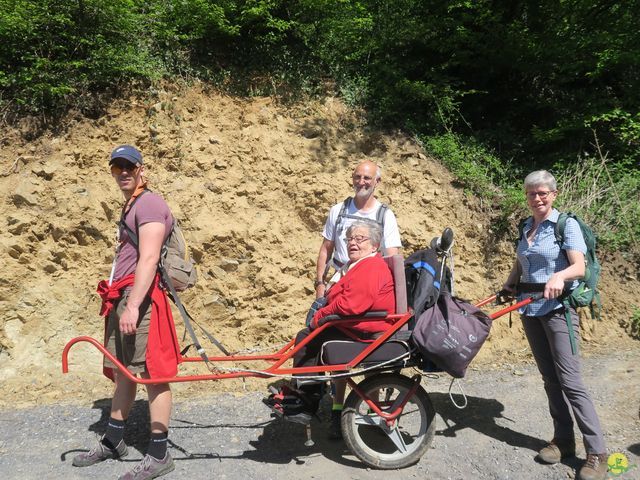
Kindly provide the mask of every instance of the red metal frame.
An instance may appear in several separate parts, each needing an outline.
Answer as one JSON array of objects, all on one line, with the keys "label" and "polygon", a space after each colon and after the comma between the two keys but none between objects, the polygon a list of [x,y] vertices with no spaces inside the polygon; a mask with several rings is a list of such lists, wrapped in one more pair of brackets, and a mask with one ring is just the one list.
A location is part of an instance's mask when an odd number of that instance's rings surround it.
[{"label": "red metal frame", "polygon": [[476,303],[475,306],[479,308],[484,306],[496,300],[497,296],[497,294],[495,294],[482,300]]},{"label": "red metal frame", "polygon": [[[326,329],[338,325],[345,326],[365,320],[371,321],[377,318],[353,318],[330,321],[319,327],[296,346],[294,338],[274,354],[262,355],[236,355],[217,357],[208,357],[210,362],[236,362],[253,361],[272,362],[271,366],[261,371],[241,371],[225,373],[215,373],[204,375],[189,375],[161,378],[148,379],[136,377],[110,353],[105,348],[102,344],[92,337],[84,336],[74,338],[65,345],[62,355],[62,373],[68,373],[68,355],[72,346],[80,342],[86,342],[93,345],[116,366],[119,372],[136,384],[153,384],[252,377],[269,378],[273,375],[289,375],[307,373],[349,372],[405,325],[414,313],[410,311],[404,314],[397,314],[379,318],[380,321],[395,320],[393,324],[359,354],[346,364],[288,368],[281,367],[297,352]],[[422,375],[413,375],[412,385],[393,411],[389,412],[381,410],[389,405],[384,402],[375,401],[366,394],[350,376],[345,379],[355,393],[366,402],[369,408],[383,419],[389,427],[392,427],[407,403],[419,387]],[[533,297],[509,306],[489,315],[492,320],[531,302]],[[202,357],[182,357],[182,362],[203,362]],[[494,301],[495,295],[478,303],[479,307]]]},{"label": "red metal frame", "polygon": [[[62,355],[62,373],[68,373],[68,354],[72,346],[80,342],[86,342],[92,344],[107,358],[115,365],[119,372],[126,376],[130,381],[141,384],[171,383],[232,378],[256,377],[261,378],[268,378],[272,376],[316,373],[347,372],[354,368],[395,333],[403,327],[412,316],[412,311],[402,314],[396,314],[378,318],[362,317],[336,320],[327,322],[316,329],[299,344],[295,345],[293,339],[275,353],[264,355],[238,355],[214,357],[208,357],[212,363],[225,362],[261,361],[273,363],[268,368],[258,371],[243,371],[223,373],[215,373],[203,375],[187,375],[149,379],[139,378],[130,373],[127,368],[108,352],[100,342],[90,336],[82,336],[72,339],[65,345]],[[372,342],[359,354],[348,363],[335,365],[322,365],[303,367],[281,367],[289,360],[304,346],[326,329],[337,325],[344,326],[363,321],[375,321],[396,320],[379,338]],[[492,320],[530,303],[535,299],[530,297],[522,301],[506,307],[490,315]],[[182,357],[182,362],[203,362],[202,357]],[[479,307],[487,304],[495,299],[495,295],[477,303]],[[370,407],[385,419],[391,414],[376,411],[375,406]]]},{"label": "red metal frame", "polygon": [[[262,361],[274,363],[267,368],[259,371],[243,371],[223,373],[215,373],[203,375],[187,375],[149,379],[139,378],[130,373],[126,367],[107,351],[100,341],[88,336],[82,336],[72,339],[65,345],[62,355],[62,373],[68,373],[68,355],[72,346],[80,342],[86,342],[92,344],[107,358],[111,361],[118,371],[127,377],[130,381],[141,384],[175,383],[180,382],[250,377],[267,378],[278,375],[288,375],[308,373],[347,372],[351,370],[395,333],[403,327],[412,316],[411,311],[404,314],[388,315],[384,317],[363,317],[335,320],[326,323],[316,329],[298,345],[294,345],[294,339],[274,354],[262,355],[248,355],[212,357],[207,357],[211,363],[223,362]],[[348,363],[335,365],[323,365],[303,367],[281,367],[303,347],[311,341],[324,330],[337,325],[344,326],[363,321],[395,320],[394,324],[389,327],[381,336],[372,342],[358,355]],[[202,357],[182,357],[182,362],[203,362]]]},{"label": "red metal frame", "polygon": [[413,383],[412,386],[403,398],[401,402],[393,412],[383,412],[379,405],[366,395],[366,393],[361,390],[356,382],[354,382],[352,378],[347,378],[347,382],[351,389],[355,391],[357,395],[361,397],[369,407],[373,411],[382,418],[383,418],[388,426],[392,426],[397,417],[401,414],[406,404],[415,393],[421,382],[421,375],[414,375],[411,379]]}]

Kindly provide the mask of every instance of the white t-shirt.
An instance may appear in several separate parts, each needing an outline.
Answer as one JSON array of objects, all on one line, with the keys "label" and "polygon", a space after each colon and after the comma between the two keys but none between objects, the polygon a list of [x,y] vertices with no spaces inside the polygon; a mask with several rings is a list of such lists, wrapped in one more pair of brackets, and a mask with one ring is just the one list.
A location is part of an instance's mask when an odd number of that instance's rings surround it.
[{"label": "white t-shirt", "polygon": [[[334,236],[337,220],[342,207],[343,201],[331,207],[323,232],[323,237],[328,240],[335,242],[333,258],[343,264],[349,260],[345,236],[348,228],[356,219],[344,217],[341,221],[339,227],[339,232]],[[381,248],[384,256],[386,248],[401,248],[401,242],[396,218],[390,208],[387,208],[384,219],[384,226],[382,243]],[[374,207],[370,211],[357,210],[355,202],[350,201],[344,214],[375,220],[376,216],[381,204],[376,198]]]}]

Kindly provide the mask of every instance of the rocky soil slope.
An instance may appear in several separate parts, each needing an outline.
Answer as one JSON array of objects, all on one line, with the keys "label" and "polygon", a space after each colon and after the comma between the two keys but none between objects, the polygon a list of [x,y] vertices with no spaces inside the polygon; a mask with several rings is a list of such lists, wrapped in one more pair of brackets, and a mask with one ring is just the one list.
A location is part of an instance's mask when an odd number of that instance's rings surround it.
[{"label": "rocky soil slope", "polygon": [[[105,116],[96,119],[70,118],[68,128],[58,135],[50,132],[27,142],[23,130],[4,128],[0,140],[0,201],[3,225],[0,234],[0,381],[3,385],[0,405],[28,405],[107,396],[111,386],[100,374],[100,356],[93,347],[81,345],[71,351],[70,375],[61,375],[60,360],[64,343],[78,335],[102,336],[103,321],[98,315],[99,301],[94,289],[99,280],[108,276],[114,247],[115,227],[122,199],[108,171],[108,154],[116,144],[134,143],[143,151],[151,188],[164,194],[181,223],[199,266],[200,282],[182,297],[195,318],[232,350],[280,344],[296,332],[313,297],[312,278],[322,227],[329,207],[350,194],[350,171],[360,161],[368,157],[383,166],[383,181],[378,194],[396,213],[407,252],[424,246],[448,225],[456,232],[455,267],[457,294],[475,300],[487,296],[502,283],[512,259],[512,243],[493,238],[491,221],[478,199],[464,194],[441,164],[425,155],[416,142],[400,133],[386,133],[369,130],[358,115],[334,98],[292,107],[279,105],[270,98],[237,99],[195,87],[157,91],[150,99],[132,98],[114,103]],[[630,318],[640,290],[637,268],[618,260],[606,262],[603,278],[604,320],[598,324],[584,317],[586,348],[611,347],[628,340],[618,321]],[[519,324],[502,317],[495,325],[478,363],[503,363],[529,354]],[[178,390],[235,389],[246,387],[240,380],[192,385],[177,385]]]}]

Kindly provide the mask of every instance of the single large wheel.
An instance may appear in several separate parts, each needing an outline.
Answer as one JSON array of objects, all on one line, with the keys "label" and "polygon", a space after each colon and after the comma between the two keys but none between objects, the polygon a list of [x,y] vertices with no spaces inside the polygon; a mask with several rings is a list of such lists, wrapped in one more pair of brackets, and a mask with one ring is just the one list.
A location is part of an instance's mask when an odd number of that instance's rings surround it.
[{"label": "single large wheel", "polygon": [[[369,466],[381,469],[394,469],[403,468],[418,462],[432,442],[435,431],[435,411],[428,395],[421,386],[417,385],[415,392],[409,399],[399,416],[389,425],[381,416],[377,415],[355,391],[351,392],[347,399],[342,417],[341,424],[344,439],[348,447],[356,457]],[[385,413],[394,412],[403,401],[414,385],[414,380],[397,373],[385,373],[365,379],[358,385],[359,389]]]}]

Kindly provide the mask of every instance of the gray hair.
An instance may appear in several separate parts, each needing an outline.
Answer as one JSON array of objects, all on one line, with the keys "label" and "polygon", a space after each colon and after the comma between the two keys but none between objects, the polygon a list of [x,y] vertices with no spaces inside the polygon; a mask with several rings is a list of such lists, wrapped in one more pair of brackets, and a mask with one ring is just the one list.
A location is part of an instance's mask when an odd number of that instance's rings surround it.
[{"label": "gray hair", "polygon": [[530,188],[538,186],[544,186],[548,187],[552,191],[557,191],[557,183],[555,178],[552,174],[545,170],[537,170],[527,175],[524,181],[524,187],[525,191]]},{"label": "gray hair", "polygon": [[346,232],[346,236],[349,237],[353,231],[358,228],[363,228],[367,229],[370,242],[375,246],[380,246],[382,239],[382,229],[379,224],[373,222],[361,221],[356,221],[348,227]]}]

